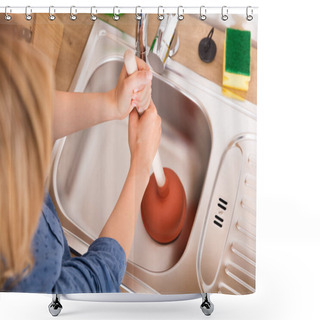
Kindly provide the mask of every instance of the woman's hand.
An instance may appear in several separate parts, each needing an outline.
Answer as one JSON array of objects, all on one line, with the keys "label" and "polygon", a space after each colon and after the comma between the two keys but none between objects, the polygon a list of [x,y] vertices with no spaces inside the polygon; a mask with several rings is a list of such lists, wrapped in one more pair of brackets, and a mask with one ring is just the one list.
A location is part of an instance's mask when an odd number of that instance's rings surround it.
[{"label": "woman's hand", "polygon": [[147,64],[143,60],[136,58],[137,65],[139,71],[135,72],[128,77],[125,66],[122,68],[117,85],[113,90],[106,92],[82,93],[56,91],[54,102],[54,110],[53,131],[54,139],[58,139],[67,135],[87,128],[106,121],[118,119],[123,119],[128,116],[132,109],[135,107],[141,112],[148,108],[151,98],[151,86],[152,74]]},{"label": "woman's hand", "polygon": [[151,98],[151,86],[152,74],[148,65],[142,60],[136,57],[137,67],[138,65],[138,71],[129,76],[124,65],[121,71],[116,88],[113,91],[114,95],[115,109],[115,119],[123,119],[128,116],[135,106],[139,112],[143,112],[149,106]]},{"label": "woman's hand", "polygon": [[155,105],[151,99],[150,105],[143,114],[139,117],[139,116],[136,110],[132,110],[129,117],[129,144],[131,155],[131,167],[132,167],[142,173],[146,173],[148,178],[153,160],[160,143],[161,131],[161,119],[157,112]]}]

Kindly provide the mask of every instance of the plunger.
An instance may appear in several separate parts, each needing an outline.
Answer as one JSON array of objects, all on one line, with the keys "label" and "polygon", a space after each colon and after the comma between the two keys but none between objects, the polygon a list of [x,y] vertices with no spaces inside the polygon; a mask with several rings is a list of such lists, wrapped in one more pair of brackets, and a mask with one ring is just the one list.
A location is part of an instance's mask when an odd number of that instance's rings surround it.
[{"label": "plunger", "polygon": [[[153,173],[151,176],[147,187],[145,191],[141,205],[141,213],[143,222],[146,230],[151,237],[156,241],[163,244],[171,242],[179,236],[183,227],[186,215],[186,195],[182,184],[179,178],[175,172],[168,168],[163,168],[161,162],[158,150],[152,163]],[[134,54],[132,50],[127,50],[124,55],[124,61],[128,75],[130,75],[138,70]]]}]

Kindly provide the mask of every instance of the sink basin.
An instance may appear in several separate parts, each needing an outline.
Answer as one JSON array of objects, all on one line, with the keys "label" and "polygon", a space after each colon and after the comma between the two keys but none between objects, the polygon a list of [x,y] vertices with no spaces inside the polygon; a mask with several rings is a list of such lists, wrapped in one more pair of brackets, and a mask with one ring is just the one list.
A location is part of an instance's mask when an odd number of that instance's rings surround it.
[{"label": "sink basin", "polygon": [[[156,242],[146,233],[140,214],[138,221],[133,245],[129,260],[147,270],[157,272],[164,271],[172,267],[180,258],[185,248],[197,209],[207,169],[211,147],[211,137],[209,124],[205,115],[197,103],[172,86],[155,75],[153,81],[153,100],[162,119],[162,135],[159,150],[163,166],[173,169],[178,175],[185,189],[187,200],[187,212],[185,225],[181,234],[176,240],[169,244],[165,245]],[[57,172],[58,179],[57,183],[61,204],[70,220],[90,238],[89,242],[97,238],[103,226],[114,208],[122,189],[130,165],[130,154],[128,144],[128,119],[120,121],[110,121],[68,136],[64,144]],[[85,92],[103,92],[113,89],[116,85],[123,63],[120,59],[113,58],[96,69],[89,80]]]},{"label": "sink basin", "polygon": [[[222,96],[220,87],[180,64],[168,58],[165,72],[161,75],[154,73],[152,96],[162,120],[162,134],[159,152],[163,165],[172,169],[177,173],[185,189],[187,198],[187,215],[185,224],[179,237],[171,243],[163,245],[152,240],[145,230],[140,215],[136,227],[134,241],[128,260],[126,272],[121,287],[128,292],[145,293],[180,294],[203,292],[222,292],[234,294],[250,293],[254,291],[255,281],[255,204],[256,140],[256,106],[247,101],[239,102]],[[86,252],[91,242],[96,239],[114,207],[121,191],[129,168],[130,154],[127,140],[128,119],[120,121],[110,121],[68,136],[57,141],[54,147],[50,191],[70,247],[81,254]],[[123,63],[123,54],[129,48],[134,49],[135,42],[132,37],[98,19],[94,24],[69,91],[84,92],[99,92],[115,88]]]}]

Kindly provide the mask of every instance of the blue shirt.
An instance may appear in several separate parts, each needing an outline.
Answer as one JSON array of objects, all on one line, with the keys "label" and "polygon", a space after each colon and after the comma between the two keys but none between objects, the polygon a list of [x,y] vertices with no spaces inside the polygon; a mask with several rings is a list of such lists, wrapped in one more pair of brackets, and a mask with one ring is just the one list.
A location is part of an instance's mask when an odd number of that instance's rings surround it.
[{"label": "blue shirt", "polygon": [[34,266],[31,272],[9,291],[22,292],[53,293],[61,294],[74,293],[109,292],[120,292],[120,285],[126,269],[126,256],[124,250],[117,241],[111,238],[99,238],[92,243],[86,253],[80,257],[71,257],[68,245],[55,209],[51,199],[48,194],[43,205],[42,212],[37,230],[33,239],[33,246]]}]

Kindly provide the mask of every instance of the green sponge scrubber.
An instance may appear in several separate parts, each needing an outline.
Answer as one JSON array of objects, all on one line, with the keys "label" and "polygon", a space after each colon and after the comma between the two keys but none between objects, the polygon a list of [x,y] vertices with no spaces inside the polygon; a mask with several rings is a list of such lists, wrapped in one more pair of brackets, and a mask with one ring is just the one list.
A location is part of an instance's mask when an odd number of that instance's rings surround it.
[{"label": "green sponge scrubber", "polygon": [[241,90],[246,91],[248,90],[250,78],[250,63],[251,35],[250,31],[239,30],[230,28],[227,28],[225,35],[224,53],[223,68],[223,86]]}]

